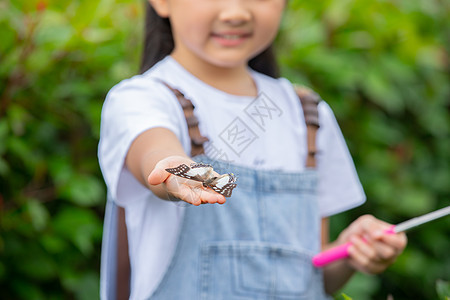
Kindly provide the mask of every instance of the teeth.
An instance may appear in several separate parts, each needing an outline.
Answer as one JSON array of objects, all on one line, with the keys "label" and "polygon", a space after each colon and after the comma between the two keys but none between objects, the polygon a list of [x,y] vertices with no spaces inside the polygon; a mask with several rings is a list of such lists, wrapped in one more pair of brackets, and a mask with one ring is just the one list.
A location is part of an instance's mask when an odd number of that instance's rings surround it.
[{"label": "teeth", "polygon": [[223,38],[233,40],[239,39],[241,37],[238,35],[222,35]]}]

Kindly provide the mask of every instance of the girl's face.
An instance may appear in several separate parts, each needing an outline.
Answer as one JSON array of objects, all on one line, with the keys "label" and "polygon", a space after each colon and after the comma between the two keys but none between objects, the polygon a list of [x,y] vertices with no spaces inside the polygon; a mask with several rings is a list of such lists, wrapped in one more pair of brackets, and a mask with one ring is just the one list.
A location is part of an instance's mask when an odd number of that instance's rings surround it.
[{"label": "girl's face", "polygon": [[276,35],[285,5],[285,0],[150,0],[151,4],[161,17],[168,17],[171,23],[175,45],[172,55],[179,61],[191,64],[197,62],[210,64],[218,67],[233,68],[246,66],[248,61],[269,46]]}]

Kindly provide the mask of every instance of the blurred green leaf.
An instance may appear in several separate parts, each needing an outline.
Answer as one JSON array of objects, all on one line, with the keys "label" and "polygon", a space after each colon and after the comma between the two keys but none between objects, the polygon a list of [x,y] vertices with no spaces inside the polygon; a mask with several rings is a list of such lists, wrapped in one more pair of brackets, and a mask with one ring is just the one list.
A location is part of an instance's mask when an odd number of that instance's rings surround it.
[{"label": "blurred green leaf", "polygon": [[88,300],[98,298],[99,292],[99,288],[98,284],[99,280],[99,276],[95,273],[92,272],[81,275],[82,274],[74,274],[70,277],[66,277],[64,281],[63,280],[63,285],[68,289],[74,292],[76,299],[83,300]]},{"label": "blurred green leaf", "polygon": [[104,202],[105,196],[104,190],[104,186],[98,178],[91,176],[74,174],[69,180],[67,186],[64,188],[61,196],[69,199],[78,205],[83,206],[92,206],[97,205]]},{"label": "blurred green leaf", "polygon": [[436,283],[436,288],[439,298],[440,299],[445,300],[449,298],[450,296],[450,282],[442,280],[438,280]]},{"label": "blurred green leaf", "polygon": [[378,283],[375,277],[371,276],[365,274],[357,273],[352,278],[344,289],[342,290],[344,294],[350,295],[353,299],[364,300],[368,300],[373,299],[373,295],[375,291],[378,287]]},{"label": "blurred green leaf", "polygon": [[422,212],[431,211],[436,204],[432,196],[428,190],[422,187],[413,186],[409,186],[399,191],[398,196],[399,196],[395,201],[395,205],[393,205],[393,210],[397,210],[403,214],[413,216],[420,215]]},{"label": "blurred green leaf", "polygon": [[46,295],[42,292],[39,286],[35,283],[18,279],[13,279],[11,284],[17,298],[15,299],[24,299],[43,300],[47,299]]},{"label": "blurred green leaf", "polygon": [[340,295],[340,299],[338,296],[337,299],[349,300],[352,300],[352,298],[343,293]]},{"label": "blurred green leaf", "polygon": [[35,199],[29,199],[27,202],[26,207],[31,219],[31,221],[34,227],[37,231],[39,231],[43,230],[46,226],[50,217],[48,211],[44,205]]},{"label": "blurred green leaf", "polygon": [[56,276],[57,272],[57,266],[53,260],[48,256],[42,253],[38,253],[30,251],[29,256],[27,257],[23,257],[18,268],[28,276],[36,280],[48,280]]},{"label": "blurred green leaf", "polygon": [[65,237],[56,236],[52,234],[47,233],[41,237],[40,241],[42,245],[47,252],[51,254],[63,253],[67,248],[67,243],[64,238]]},{"label": "blurred green leaf", "polygon": [[102,226],[101,221],[97,218],[93,212],[87,209],[77,208],[66,208],[55,214],[52,224],[55,232],[66,238],[76,246],[83,254],[88,255],[94,250],[94,242],[101,236]]}]

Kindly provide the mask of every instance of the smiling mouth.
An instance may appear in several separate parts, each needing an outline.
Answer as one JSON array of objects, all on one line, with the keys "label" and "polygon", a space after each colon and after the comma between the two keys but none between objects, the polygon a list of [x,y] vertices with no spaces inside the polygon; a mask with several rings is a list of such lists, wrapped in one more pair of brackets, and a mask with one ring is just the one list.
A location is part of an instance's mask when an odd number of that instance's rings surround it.
[{"label": "smiling mouth", "polygon": [[238,46],[245,42],[247,39],[251,37],[251,33],[212,33],[212,38],[218,43],[223,46],[230,47],[234,46]]},{"label": "smiling mouth", "polygon": [[232,40],[236,40],[248,37],[251,35],[247,34],[213,34],[213,36],[220,38]]}]

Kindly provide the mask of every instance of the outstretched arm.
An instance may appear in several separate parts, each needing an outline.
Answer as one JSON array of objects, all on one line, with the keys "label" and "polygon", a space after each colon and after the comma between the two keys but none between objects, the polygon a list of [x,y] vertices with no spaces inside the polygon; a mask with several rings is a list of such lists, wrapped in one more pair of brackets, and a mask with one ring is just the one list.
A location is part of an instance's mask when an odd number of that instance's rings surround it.
[{"label": "outstretched arm", "polygon": [[184,163],[188,165],[194,162],[190,157],[186,155],[180,142],[173,132],[165,128],[152,128],[142,133],[135,139],[131,145],[126,158],[126,165],[129,170],[142,184],[146,186],[159,197],[166,200],[173,198],[179,199],[195,205],[199,205],[203,203],[225,203],[225,197],[215,192],[211,189],[206,189],[199,183],[181,178],[173,175],[164,170],[167,168],[172,168]]}]

